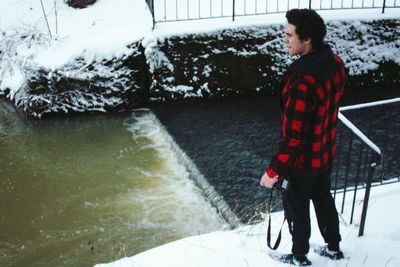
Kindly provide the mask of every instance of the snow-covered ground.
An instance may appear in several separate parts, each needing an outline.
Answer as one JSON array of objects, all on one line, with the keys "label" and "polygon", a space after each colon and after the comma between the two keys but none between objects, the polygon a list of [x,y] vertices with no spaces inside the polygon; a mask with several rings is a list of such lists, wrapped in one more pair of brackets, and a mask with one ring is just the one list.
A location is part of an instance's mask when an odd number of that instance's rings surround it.
[{"label": "snow-covered ground", "polygon": [[44,7],[44,13],[39,1],[21,0],[0,0],[0,63],[0,92],[7,88],[11,90],[11,100],[15,92],[25,83],[24,70],[35,67],[53,70],[73,62],[77,57],[82,57],[88,65],[94,61],[100,62],[104,59],[118,58],[131,53],[127,46],[142,39],[151,32],[152,26],[151,16],[144,0],[115,0],[111,1],[99,0],[91,7],[79,10],[69,7],[62,0],[48,1],[43,1]]},{"label": "snow-covered ground", "polygon": [[[388,267],[400,267],[400,261],[400,214],[398,210],[398,204],[400,200],[400,182],[372,188],[364,237],[358,237],[358,228],[359,216],[362,202],[358,197],[356,209],[356,217],[352,225],[348,224],[352,196],[348,195],[344,213],[341,218],[341,231],[342,239],[341,246],[346,258],[337,262],[322,257],[313,252],[313,248],[324,244],[319,232],[314,212],[312,210],[312,233],[310,242],[311,248],[308,256],[315,267],[356,267],[360,266],[373,267],[383,266]],[[255,225],[246,226],[230,231],[221,231],[190,237],[152,249],[129,258],[124,258],[109,264],[98,264],[96,267],[240,267],[288,266],[289,265],[275,262],[268,254],[272,252],[267,247],[266,237],[267,227],[266,221]],[[284,253],[290,253],[291,245],[291,240],[286,223],[283,229],[282,241],[278,251]],[[277,233],[283,219],[283,212],[272,213],[272,230]],[[359,191],[357,196],[363,196],[363,192]],[[277,238],[273,235],[272,242]]]},{"label": "snow-covered ground", "polygon": [[[79,56],[84,58],[88,63],[119,56],[125,53],[128,45],[142,39],[145,45],[156,39],[172,35],[206,32],[252,25],[264,25],[270,23],[285,23],[284,14],[239,18],[233,23],[231,18],[208,20],[157,24],[155,30],[151,31],[152,25],[150,14],[144,0],[99,0],[94,5],[82,10],[75,10],[65,5],[62,0],[50,1],[43,1],[48,25],[39,1],[21,0],[0,0],[0,93],[7,88],[15,92],[25,83],[23,70],[34,64],[47,69],[54,69],[69,63]],[[265,237],[266,227],[264,222],[256,225],[242,227],[232,231],[224,231],[191,237],[144,252],[131,258],[124,258],[107,266],[160,266],[165,267],[216,266],[220,267],[253,266],[279,266],[267,254]],[[322,258],[311,252],[309,256],[316,266],[400,266],[400,228],[397,204],[400,200],[400,183],[373,188],[367,220],[365,236],[358,238],[358,224],[347,225],[345,215],[341,225],[343,241],[342,247],[347,258],[339,262],[332,262]],[[348,19],[369,19],[400,18],[400,9],[387,9],[383,15],[380,9],[331,11],[319,12],[325,20]],[[290,252],[290,238],[286,227],[279,251]],[[312,246],[323,244],[313,219]],[[383,51],[385,57],[398,59],[398,47],[394,47],[389,51]],[[277,228],[282,219],[282,213],[274,213],[273,224]]]}]

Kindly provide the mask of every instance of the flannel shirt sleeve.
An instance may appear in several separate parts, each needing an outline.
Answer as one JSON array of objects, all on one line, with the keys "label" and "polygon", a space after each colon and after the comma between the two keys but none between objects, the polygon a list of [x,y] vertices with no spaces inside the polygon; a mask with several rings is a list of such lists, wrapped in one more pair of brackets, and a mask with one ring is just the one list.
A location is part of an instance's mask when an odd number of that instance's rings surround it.
[{"label": "flannel shirt sleeve", "polygon": [[287,96],[284,100],[285,100],[282,117],[283,121],[282,130],[282,134],[277,152],[276,153],[267,169],[267,173],[270,177],[274,177],[277,175],[282,179],[286,172],[287,168],[294,160],[299,151],[304,144],[309,131],[311,115],[316,107],[316,98],[311,87],[312,85],[309,80],[297,76],[297,79],[293,79],[287,83]]}]

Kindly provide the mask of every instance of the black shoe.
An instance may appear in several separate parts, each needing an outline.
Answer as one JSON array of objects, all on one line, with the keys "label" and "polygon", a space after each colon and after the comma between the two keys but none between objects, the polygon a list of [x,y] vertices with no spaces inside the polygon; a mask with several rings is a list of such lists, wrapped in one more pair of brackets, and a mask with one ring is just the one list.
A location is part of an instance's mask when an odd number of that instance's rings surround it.
[{"label": "black shoe", "polygon": [[281,255],[277,260],[283,263],[288,263],[297,266],[307,266],[311,265],[311,261],[309,261],[307,257],[304,255],[285,254],[283,255]]},{"label": "black shoe", "polygon": [[338,250],[330,250],[327,245],[322,247],[318,247],[313,250],[318,254],[322,256],[327,257],[333,260],[339,260],[344,258],[342,251]]}]

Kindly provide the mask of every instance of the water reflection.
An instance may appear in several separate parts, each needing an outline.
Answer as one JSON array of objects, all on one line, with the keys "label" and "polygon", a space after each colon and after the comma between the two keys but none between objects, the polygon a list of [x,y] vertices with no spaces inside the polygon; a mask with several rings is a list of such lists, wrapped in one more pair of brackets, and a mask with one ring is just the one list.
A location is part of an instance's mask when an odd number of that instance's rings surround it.
[{"label": "water reflection", "polygon": [[174,154],[160,131],[145,113],[138,113],[135,117],[129,114],[78,116],[67,118],[56,118],[39,121],[31,121],[20,118],[9,104],[0,102],[0,258],[0,266],[86,266],[101,262],[108,262],[125,255],[132,255],[160,244],[190,235],[220,229],[223,222],[188,177],[188,173]]}]

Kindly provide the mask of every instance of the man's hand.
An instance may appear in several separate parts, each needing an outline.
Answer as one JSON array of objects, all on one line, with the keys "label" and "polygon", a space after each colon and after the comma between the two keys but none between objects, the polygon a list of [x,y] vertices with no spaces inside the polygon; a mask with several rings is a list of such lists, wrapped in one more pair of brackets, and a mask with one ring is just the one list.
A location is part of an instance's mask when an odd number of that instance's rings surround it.
[{"label": "man's hand", "polygon": [[260,181],[260,185],[263,186],[267,187],[268,188],[272,188],[277,181],[278,181],[278,177],[277,175],[274,177],[269,177],[267,173],[266,173],[261,177]]}]

